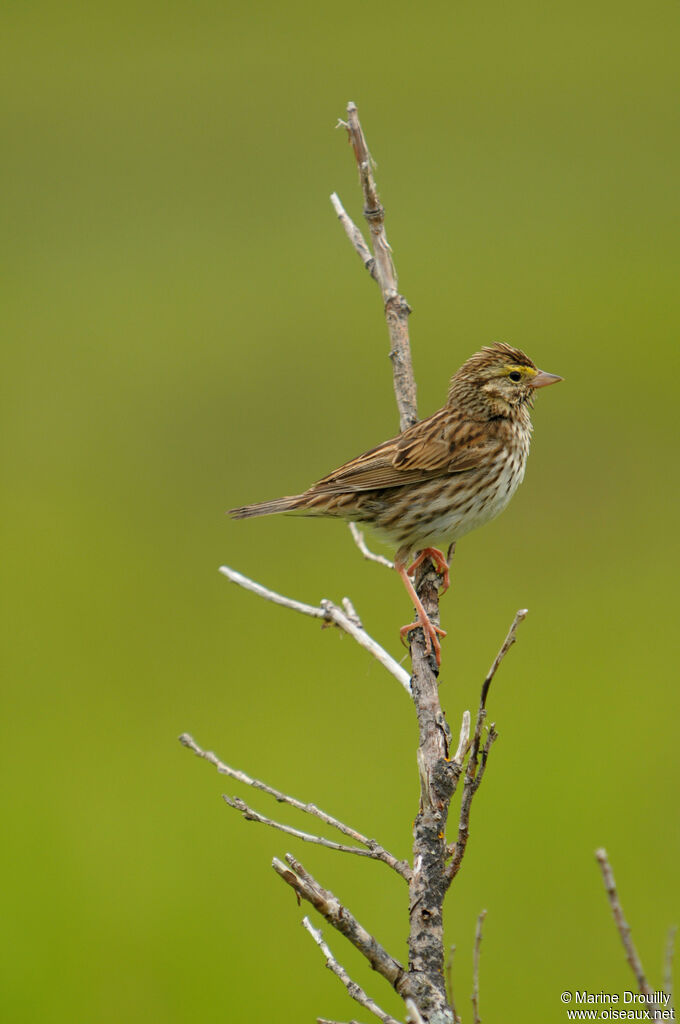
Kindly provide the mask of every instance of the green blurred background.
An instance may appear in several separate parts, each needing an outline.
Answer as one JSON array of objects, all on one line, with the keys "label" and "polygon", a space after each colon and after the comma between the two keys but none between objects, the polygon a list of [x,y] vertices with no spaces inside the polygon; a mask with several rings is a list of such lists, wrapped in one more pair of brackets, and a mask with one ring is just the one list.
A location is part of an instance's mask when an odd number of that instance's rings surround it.
[{"label": "green blurred background", "polygon": [[[348,639],[237,590],[216,572],[222,562],[305,601],[351,595],[370,632],[400,658],[397,630],[410,613],[399,581],[359,558],[342,524],[290,519],[232,523],[223,514],[228,507],[297,490],[398,429],[378,291],[350,249],[327,199],[336,188],[356,220],[361,208],[351,150],[333,124],[355,99],[375,157],[402,289],[413,306],[412,342],[422,416],[440,407],[452,372],[471,352],[495,339],[518,345],[567,382],[538,396],[534,446],[525,483],[505,516],[459,545],[452,589],[441,608],[448,639],[440,687],[453,729],[478,698],[480,683],[518,606],[531,613],[491,692],[491,714],[501,735],[474,810],[467,860],[447,903],[446,936],[458,949],[454,968],[457,1002],[468,1021],[474,918],[488,908],[480,983],[485,1020],[562,1021],[561,990],[632,988],[592,852],[607,845],[643,961],[658,985],[666,928],[680,917],[678,798],[677,579],[677,6],[669,2],[365,4],[7,4],[1,23],[3,251],[4,650],[2,1020],[70,1022],[363,1019],[299,924],[303,912],[268,864],[291,848],[400,959],[406,956],[406,892],[385,867],[311,848],[242,820],[219,800],[238,789],[180,747],[175,736],[186,729],[225,760],[326,808],[407,857],[417,800],[415,714],[399,685]],[[387,1010],[400,1014],[400,1003],[342,939],[323,928],[334,952]]]}]

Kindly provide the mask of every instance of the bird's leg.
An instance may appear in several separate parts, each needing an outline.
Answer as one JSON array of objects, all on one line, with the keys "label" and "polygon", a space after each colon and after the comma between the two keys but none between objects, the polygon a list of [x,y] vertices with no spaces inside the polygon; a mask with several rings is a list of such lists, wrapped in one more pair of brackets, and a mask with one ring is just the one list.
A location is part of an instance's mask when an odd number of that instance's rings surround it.
[{"label": "bird's leg", "polygon": [[431,547],[425,547],[419,554],[414,562],[407,570],[408,576],[414,576],[416,570],[426,559],[430,559],[433,563],[437,572],[442,578],[442,585],[441,592],[442,596],[449,589],[450,585],[449,564],[445,556],[441,550]]},{"label": "bird's leg", "polygon": [[419,626],[423,629],[427,655],[434,648],[437,665],[441,665],[441,647],[439,641],[439,636],[446,637],[446,632],[438,626],[432,623],[409,577],[404,560],[395,556],[395,568],[399,574],[409,595],[412,600],[418,616],[416,621],[400,628],[400,636],[403,642],[405,636],[413,629]]}]

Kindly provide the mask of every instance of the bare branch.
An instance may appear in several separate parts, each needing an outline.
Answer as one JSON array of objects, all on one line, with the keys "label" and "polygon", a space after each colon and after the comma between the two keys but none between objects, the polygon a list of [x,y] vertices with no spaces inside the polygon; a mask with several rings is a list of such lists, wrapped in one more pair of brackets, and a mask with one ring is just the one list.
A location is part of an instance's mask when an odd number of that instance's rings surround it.
[{"label": "bare branch", "polygon": [[358,628],[363,629],[363,624],[358,614],[351,601],[347,596],[342,599],[342,606],[347,616]]},{"label": "bare branch", "polygon": [[[354,223],[345,210],[336,192],[330,195],[331,202],[342,225],[349,239],[370,275],[377,281],[377,276],[375,260],[360,230]],[[345,122],[340,122],[340,126],[347,127]]]},{"label": "bare branch", "polygon": [[495,723],[491,723],[484,747],[481,753],[479,768],[476,774],[472,790],[475,794],[482,781],[490,748],[498,737],[498,734],[495,728]]},{"label": "bare branch", "polygon": [[412,998],[407,998],[405,1004],[407,1012],[406,1019],[407,1024],[425,1024],[425,1022],[419,1011],[417,1006]]},{"label": "bare branch", "polygon": [[447,994],[453,1017],[454,1024],[461,1024],[461,1018],[458,1016],[455,1005],[453,987],[453,971],[452,973],[454,955],[456,950],[456,946],[451,944],[449,956],[446,963],[446,978]]},{"label": "bare branch", "polygon": [[484,708],[491,683],[502,661],[510,649],[517,639],[516,635],[518,627],[524,620],[528,613],[528,609],[519,609],[516,614],[506,637],[484,681],[482,688],[480,706]]},{"label": "bare branch", "polygon": [[355,154],[364,201],[364,216],[370,227],[375,257],[377,278],[385,303],[398,294],[397,277],[392,257],[392,251],[385,234],[384,221],[385,212],[379,197],[373,171],[374,165],[359,119],[357,107],[353,102],[349,102],[347,107],[348,119],[345,125]]},{"label": "bare branch", "polygon": [[458,746],[455,754],[452,760],[454,764],[462,766],[466,754],[470,745],[470,730],[471,718],[470,711],[466,710],[463,714]]},{"label": "bare branch", "polygon": [[365,541],[363,532],[358,528],[354,522],[350,522],[348,525],[355,543],[364,558],[382,565],[390,569],[394,569],[394,563],[387,558],[371,551],[367,546]]},{"label": "bare branch", "polygon": [[473,1007],[474,1019],[474,1024],[481,1024],[481,1019],[479,1015],[479,966],[482,936],[482,927],[487,911],[483,910],[478,917],[475,936],[473,960],[473,989],[471,999]]},{"label": "bare branch", "polygon": [[219,571],[232,582],[264,599],[281,606],[312,617],[330,621],[329,613],[321,607],[312,606],[287,597],[267,588],[228,566],[220,566]]},{"label": "bare branch", "polygon": [[219,571],[231,581],[266,600],[308,616],[334,624],[347,633],[361,646],[380,662],[401,684],[410,696],[410,677],[407,671],[359,626],[340,608],[327,599],[323,599],[318,606],[312,606],[287,597],[265,587],[227,566],[221,566]]},{"label": "bare branch", "polygon": [[412,364],[408,328],[409,305],[398,291],[396,272],[384,225],[385,212],[379,198],[373,172],[373,163],[359,119],[356,105],[352,101],[347,105],[348,122],[340,122],[347,130],[355,154],[364,200],[364,215],[370,229],[374,259],[373,263],[362,235],[345,212],[335,192],[331,198],[333,205],[350,240],[370,273],[377,281],[381,290],[391,345],[390,357],[393,365],[393,380],[402,431],[417,421],[416,387]]},{"label": "bare branch", "polygon": [[410,877],[410,868],[406,861],[397,859],[373,839],[367,837],[311,803],[305,803],[257,779],[251,777],[244,772],[233,768],[223,762],[211,751],[204,751],[189,734],[185,733],[179,737],[180,743],[215,767],[219,773],[227,776],[270,795],[278,802],[287,804],[304,813],[311,815],[367,848],[372,858],[384,862],[408,881]]},{"label": "bare branch", "polygon": [[631,936],[631,930],[625,919],[622,907],[620,903],[612,869],[605,848],[600,848],[595,851],[595,855],[601,870],[609,904],[626,953],[626,958],[635,976],[639,990],[651,1002],[654,998],[653,991],[648,982]]},{"label": "bare branch", "polygon": [[[325,1018],[317,1017],[317,1024],[342,1024],[338,1021],[333,1021]],[[349,1024],[359,1024],[359,1022],[353,1019],[347,1023]]]},{"label": "bare branch", "polygon": [[286,854],[286,865],[277,858],[273,858],[272,865],[277,874],[297,893],[298,897],[306,900],[338,931],[345,936],[368,961],[373,969],[380,973],[401,994],[405,994],[404,987],[407,982],[407,973],[403,966],[387,952],[367,930],[361,925],[350,911],[328,890],[321,886],[291,854]]},{"label": "bare branch", "polygon": [[328,621],[330,621],[347,633],[361,646],[366,650],[399,681],[409,696],[411,695],[410,675],[398,662],[361,627],[356,624],[344,611],[327,599],[322,599],[320,603],[322,608],[328,613]]},{"label": "bare branch", "polygon": [[669,1005],[673,1006],[673,964],[675,949],[675,941],[677,930],[677,926],[671,926],[668,932],[665,952],[664,965],[664,990],[668,997]]},{"label": "bare branch", "polygon": [[396,1020],[380,1008],[348,974],[335,958],[324,940],[320,930],[315,929],[307,917],[301,922],[321,950],[326,960],[326,965],[338,978],[346,988],[349,995],[385,1024],[400,1024]]},{"label": "bare branch", "polygon": [[451,883],[460,869],[467,845],[469,834],[469,821],[472,802],[474,796],[481,783],[484,773],[490,748],[498,735],[492,724],[484,746],[479,756],[479,737],[475,736],[467,767],[464,783],[459,820],[458,832],[456,842],[448,850],[453,859],[446,872],[447,886]]},{"label": "bare branch", "polygon": [[480,756],[481,735],[486,716],[486,703],[491,683],[502,661],[516,640],[517,629],[528,613],[528,609],[520,609],[516,614],[506,637],[482,685],[476,724],[466,771],[459,820],[457,841],[448,848],[453,859],[446,872],[448,886],[460,869],[469,837],[469,822],[472,800],[482,781],[490,749],[498,734],[492,724]]},{"label": "bare branch", "polygon": [[245,820],[252,821],[266,825],[307,842],[323,846],[329,849],[375,859],[374,855],[371,850],[338,843],[313,834],[307,833],[271,819],[254,810],[241,799],[237,797],[230,797],[223,793],[224,801],[242,814]]}]

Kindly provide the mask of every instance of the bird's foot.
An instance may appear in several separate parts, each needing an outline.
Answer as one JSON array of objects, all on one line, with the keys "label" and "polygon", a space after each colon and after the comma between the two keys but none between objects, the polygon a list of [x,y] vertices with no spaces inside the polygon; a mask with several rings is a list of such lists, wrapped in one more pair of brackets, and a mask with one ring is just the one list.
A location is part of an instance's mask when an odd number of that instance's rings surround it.
[{"label": "bird's foot", "polygon": [[[399,557],[399,551],[395,560],[395,568],[399,574],[416,610],[417,619],[412,623],[401,628],[400,635],[403,643],[406,635],[412,630],[419,627],[423,629],[427,655],[434,649],[437,665],[441,665],[441,647],[439,641],[439,636],[446,637],[446,632],[431,621],[410,579],[404,563]],[[421,556],[432,557],[429,553],[436,549],[427,549]],[[442,552],[436,551],[435,560],[437,555],[446,564]],[[418,559],[414,565],[418,565]]]},{"label": "bird's foot", "polygon": [[400,640],[405,644],[405,639],[409,632],[416,628],[421,627],[424,633],[426,649],[426,654],[429,654],[433,648],[434,650],[437,666],[441,666],[441,646],[439,642],[439,636],[444,637],[447,635],[446,631],[431,622],[428,616],[424,612],[424,617],[419,616],[417,620],[400,628]]},{"label": "bird's foot", "polygon": [[416,570],[426,559],[430,559],[433,563],[436,571],[442,578],[442,585],[441,592],[442,596],[450,587],[450,582],[449,565],[444,554],[441,550],[430,547],[426,547],[421,551],[416,559],[406,571],[410,576],[414,576]]}]

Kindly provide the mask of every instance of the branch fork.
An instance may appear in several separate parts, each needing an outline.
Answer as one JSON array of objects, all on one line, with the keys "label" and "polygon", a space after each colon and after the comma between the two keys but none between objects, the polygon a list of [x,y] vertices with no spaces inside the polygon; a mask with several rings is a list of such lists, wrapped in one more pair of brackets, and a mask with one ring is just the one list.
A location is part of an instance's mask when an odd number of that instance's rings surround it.
[{"label": "branch fork", "polygon": [[347,131],[355,155],[364,202],[364,216],[368,223],[373,245],[373,257],[360,231],[346,212],[336,192],[331,195],[331,202],[349,239],[367,269],[378,283],[382,295],[390,340],[390,357],[392,361],[394,390],[399,413],[401,432],[418,421],[416,387],[412,363],[408,326],[408,319],[411,309],[405,298],[400,294],[391,249],[385,233],[385,212],[379,197],[373,171],[373,163],[359,119],[356,105],[351,101],[347,107],[347,122],[339,122]]},{"label": "branch fork", "polygon": [[398,859],[384,848],[374,839],[370,838],[309,802],[304,802],[271,786],[264,782],[226,764],[211,751],[203,750],[187,732],[178,737],[180,742],[197,756],[213,765],[221,775],[225,775],[245,785],[263,792],[274,798],[279,803],[286,804],[315,818],[353,840],[359,846],[351,846],[337,843],[319,836],[297,830],[266,817],[253,810],[242,799],[222,796],[228,805],[241,812],[245,819],[264,824],[306,841],[340,851],[366,857],[383,862],[408,882],[410,878],[410,868],[406,861]]},{"label": "branch fork", "polygon": [[396,678],[410,696],[410,675],[391,655],[366,632],[349,598],[343,598],[343,608],[324,598],[317,607],[285,596],[262,585],[228,566],[221,566],[219,571],[232,582],[266,600],[304,615],[322,620],[326,623],[335,625],[352,637],[358,644],[379,661],[388,672]]}]

